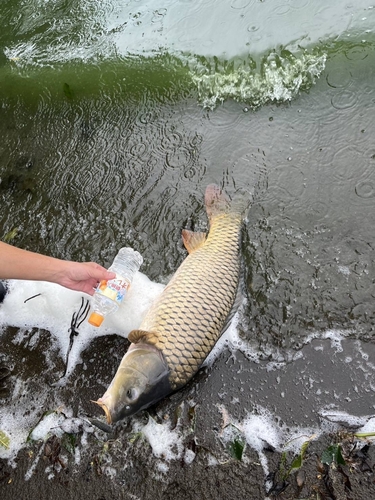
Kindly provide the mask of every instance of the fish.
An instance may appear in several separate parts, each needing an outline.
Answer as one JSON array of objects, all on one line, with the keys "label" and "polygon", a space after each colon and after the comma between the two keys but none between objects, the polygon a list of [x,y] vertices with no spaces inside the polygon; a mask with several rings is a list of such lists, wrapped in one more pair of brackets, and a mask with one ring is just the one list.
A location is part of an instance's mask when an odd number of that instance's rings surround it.
[{"label": "fish", "polygon": [[158,298],[153,302],[137,330],[131,331],[128,336],[131,345],[122,359],[115,375],[104,395],[95,402],[103,409],[108,423],[115,423],[148,407],[184,386],[198,371],[220,337],[230,318],[239,294],[241,267],[240,245],[244,214],[249,203],[231,201],[225,192],[217,185],[211,183],[205,190],[205,205],[209,222],[209,234],[183,229],[182,234],[183,243],[189,253]]}]

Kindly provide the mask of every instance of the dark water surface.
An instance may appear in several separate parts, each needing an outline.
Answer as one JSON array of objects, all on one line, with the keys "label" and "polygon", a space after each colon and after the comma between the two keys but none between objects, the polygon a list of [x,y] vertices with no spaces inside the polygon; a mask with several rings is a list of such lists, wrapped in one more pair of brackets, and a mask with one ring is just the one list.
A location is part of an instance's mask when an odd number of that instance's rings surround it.
[{"label": "dark water surface", "polygon": [[[375,44],[372,29],[375,8],[364,1],[355,6],[302,2],[267,2],[239,0],[223,3],[203,0],[193,7],[192,2],[128,2],[122,6],[113,2],[2,2],[0,16],[6,28],[0,36],[0,195],[3,209],[0,214],[0,235],[15,245],[63,258],[96,261],[108,266],[121,245],[136,247],[146,260],[142,270],[154,281],[166,282],[186,255],[180,240],[181,228],[207,229],[202,197],[207,183],[218,182],[232,195],[239,188],[254,197],[244,232],[243,249],[248,300],[239,322],[240,334],[250,351],[250,360],[240,353],[232,366],[225,352],[212,369],[202,394],[229,405],[233,398],[240,400],[230,411],[240,419],[258,403],[297,425],[316,425],[321,406],[361,415],[373,413],[372,395],[375,385],[371,359],[375,314],[375,151],[374,88]],[[5,330],[2,359],[17,364],[28,352],[12,353],[14,332]],[[82,393],[95,386],[95,371],[91,366],[90,378],[81,373],[67,392],[67,399],[78,383]],[[336,352],[324,338],[334,338],[338,331],[347,338]],[[220,397],[226,377],[233,379],[233,373],[239,373],[227,396]],[[283,363],[271,373],[260,361]],[[333,367],[317,371],[317,363],[324,360]],[[363,365],[354,365],[359,352],[365,352]],[[104,387],[111,377],[110,371],[100,377]],[[358,405],[350,385],[357,388]],[[312,388],[319,378],[320,392]]]},{"label": "dark water surface", "polygon": [[108,266],[119,245],[126,244],[139,248],[146,261],[144,272],[153,280],[166,281],[185,255],[180,242],[181,228],[204,226],[206,222],[203,205],[204,187],[211,182],[221,183],[231,193],[240,187],[255,195],[246,230],[244,249],[248,275],[250,331],[264,344],[282,346],[301,343],[309,328],[350,328],[367,338],[371,335],[374,317],[373,284],[374,233],[371,215],[375,203],[373,127],[374,95],[372,85],[374,55],[373,46],[347,43],[332,53],[323,75],[308,93],[303,93],[290,104],[271,104],[253,112],[245,104],[228,101],[211,112],[198,107],[194,91],[187,92],[180,81],[175,85],[169,73],[163,86],[143,89],[140,95],[128,94],[115,86],[94,96],[80,96],[73,82],[66,96],[62,81],[59,94],[52,96],[46,90],[35,96],[4,97],[2,111],[1,181],[0,188],[5,209],[0,217],[3,236],[16,229],[14,244],[66,258],[99,261]]}]

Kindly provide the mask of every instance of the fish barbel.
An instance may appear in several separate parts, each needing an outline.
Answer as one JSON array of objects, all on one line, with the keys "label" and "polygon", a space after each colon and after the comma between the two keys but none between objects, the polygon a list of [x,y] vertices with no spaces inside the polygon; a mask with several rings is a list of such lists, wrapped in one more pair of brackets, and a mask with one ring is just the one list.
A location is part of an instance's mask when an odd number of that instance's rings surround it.
[{"label": "fish barbel", "polygon": [[244,206],[231,204],[224,192],[216,185],[208,185],[205,195],[205,204],[210,224],[209,235],[183,230],[182,235],[184,244],[189,253],[159,297],[154,301],[138,329],[131,332],[128,337],[132,343],[122,360],[113,380],[105,393],[96,403],[102,407],[106,415],[108,423],[116,422],[147,407],[186,384],[199,369],[221,335],[236,298],[240,274],[240,243]]}]

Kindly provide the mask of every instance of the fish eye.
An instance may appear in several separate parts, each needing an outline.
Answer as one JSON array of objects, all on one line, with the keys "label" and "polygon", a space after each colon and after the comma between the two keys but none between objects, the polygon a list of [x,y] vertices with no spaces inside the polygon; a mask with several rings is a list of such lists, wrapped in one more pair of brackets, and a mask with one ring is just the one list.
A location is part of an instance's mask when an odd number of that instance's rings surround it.
[{"label": "fish eye", "polygon": [[137,392],[135,388],[131,388],[127,390],[126,395],[126,396],[129,401],[133,401],[137,396]]}]

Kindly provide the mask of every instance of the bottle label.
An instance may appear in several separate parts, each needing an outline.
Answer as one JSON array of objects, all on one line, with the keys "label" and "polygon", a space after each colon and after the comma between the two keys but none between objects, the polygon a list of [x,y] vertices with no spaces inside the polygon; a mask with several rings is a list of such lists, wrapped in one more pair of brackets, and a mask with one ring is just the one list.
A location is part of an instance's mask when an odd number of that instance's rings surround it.
[{"label": "bottle label", "polygon": [[120,276],[117,275],[115,279],[109,280],[105,280],[101,281],[97,288],[96,292],[104,296],[109,298],[119,304],[121,303],[129,287],[129,283]]}]

